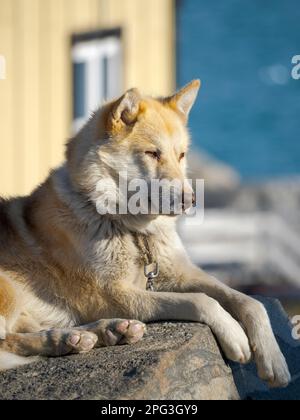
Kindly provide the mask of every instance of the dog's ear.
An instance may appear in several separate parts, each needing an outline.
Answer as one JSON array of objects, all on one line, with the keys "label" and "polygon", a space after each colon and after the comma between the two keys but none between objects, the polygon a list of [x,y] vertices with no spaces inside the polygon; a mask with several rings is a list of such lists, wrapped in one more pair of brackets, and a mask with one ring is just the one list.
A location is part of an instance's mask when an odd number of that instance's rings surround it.
[{"label": "dog's ear", "polygon": [[128,126],[133,125],[137,120],[139,114],[141,99],[141,95],[138,89],[131,89],[126,92],[113,106],[111,116],[115,124],[120,124]]},{"label": "dog's ear", "polygon": [[201,80],[195,80],[190,83],[184,87],[174,95],[170,97],[165,100],[168,104],[173,109],[183,118],[185,122],[188,120],[189,114],[196,100],[199,90],[201,86]]}]

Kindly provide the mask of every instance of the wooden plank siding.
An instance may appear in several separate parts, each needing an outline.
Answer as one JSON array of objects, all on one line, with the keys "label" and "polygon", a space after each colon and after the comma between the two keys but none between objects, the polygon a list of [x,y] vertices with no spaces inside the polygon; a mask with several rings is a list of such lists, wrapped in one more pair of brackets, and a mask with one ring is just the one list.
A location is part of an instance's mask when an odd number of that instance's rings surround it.
[{"label": "wooden plank siding", "polygon": [[11,191],[16,187],[15,175],[14,132],[13,118],[12,120],[14,102],[13,91],[12,87],[14,74],[17,71],[14,67],[13,63],[14,59],[13,46],[14,41],[13,36],[13,28],[14,20],[12,2],[6,1],[0,3],[0,54],[5,57],[6,65],[6,80],[0,80],[0,190],[4,190],[4,192]]},{"label": "wooden plank siding", "polygon": [[174,44],[175,20],[174,0],[0,0],[0,55],[4,56],[6,61],[6,80],[0,80],[0,195],[4,196],[28,193],[45,178],[50,168],[59,165],[63,158],[63,146],[70,134],[72,117],[72,87],[70,49],[71,34],[115,27],[121,27],[123,31],[124,59],[124,89],[134,86],[139,87],[148,93],[169,94],[175,87],[175,48]]}]

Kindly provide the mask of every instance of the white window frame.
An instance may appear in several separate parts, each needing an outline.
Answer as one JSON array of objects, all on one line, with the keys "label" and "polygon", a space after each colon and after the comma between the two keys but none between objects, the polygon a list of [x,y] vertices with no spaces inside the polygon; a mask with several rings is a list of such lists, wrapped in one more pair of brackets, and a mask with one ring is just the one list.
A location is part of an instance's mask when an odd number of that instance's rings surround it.
[{"label": "white window frame", "polygon": [[[122,49],[121,38],[116,36],[105,36],[98,39],[84,40],[75,43],[72,48],[72,60],[73,64],[80,63],[84,63],[86,68],[84,84],[85,88],[85,93],[84,97],[85,103],[84,105],[85,113],[84,117],[73,119],[73,132],[77,132],[85,123],[93,111],[94,111],[107,100],[120,96],[122,92],[122,76],[123,70],[122,61]],[[108,67],[106,92],[107,90],[107,98],[103,89],[103,81],[101,59],[107,59]]]}]

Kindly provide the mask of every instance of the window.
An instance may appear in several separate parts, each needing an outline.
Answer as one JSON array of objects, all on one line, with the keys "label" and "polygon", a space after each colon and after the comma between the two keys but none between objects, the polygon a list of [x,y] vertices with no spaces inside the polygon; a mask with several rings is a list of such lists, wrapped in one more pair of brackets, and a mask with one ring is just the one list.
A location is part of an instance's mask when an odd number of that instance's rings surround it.
[{"label": "window", "polygon": [[81,128],[90,116],[92,111],[94,111],[105,101],[120,96],[122,92],[122,56],[121,33],[120,29],[119,30],[103,31],[95,33],[77,35],[73,36],[72,49],[73,75],[73,131],[76,132]]}]

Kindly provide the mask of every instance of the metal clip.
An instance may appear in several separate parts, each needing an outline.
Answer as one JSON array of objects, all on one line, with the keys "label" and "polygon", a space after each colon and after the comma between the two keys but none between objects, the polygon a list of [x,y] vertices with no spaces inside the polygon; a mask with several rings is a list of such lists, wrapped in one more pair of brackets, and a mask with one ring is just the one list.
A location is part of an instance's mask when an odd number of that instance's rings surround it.
[{"label": "metal clip", "polygon": [[144,270],[144,274],[147,279],[147,283],[146,288],[147,291],[155,291],[154,288],[154,282],[153,280],[158,277],[159,273],[159,267],[158,263],[154,263],[150,265],[152,266],[155,265],[155,269],[150,271],[147,269],[151,266],[149,265],[145,265]]}]

